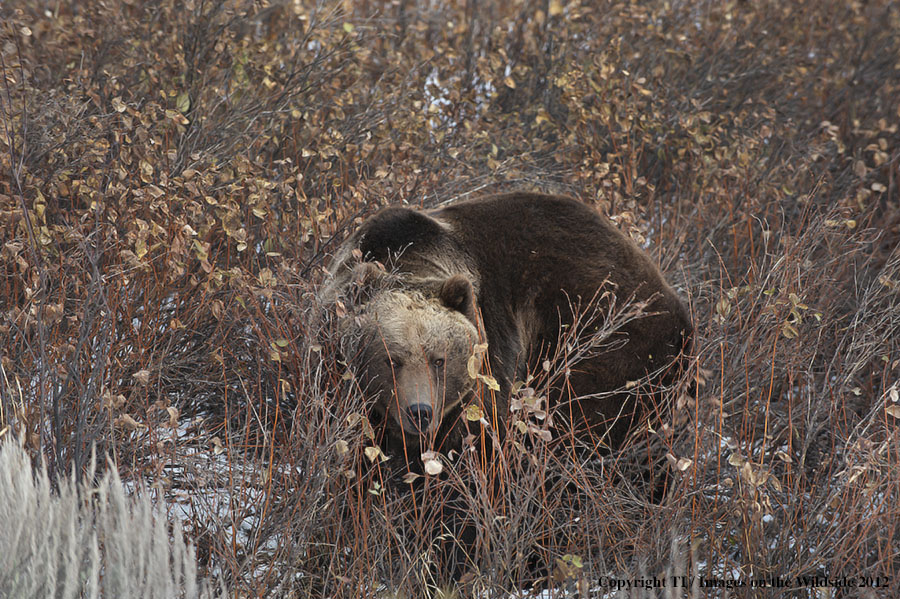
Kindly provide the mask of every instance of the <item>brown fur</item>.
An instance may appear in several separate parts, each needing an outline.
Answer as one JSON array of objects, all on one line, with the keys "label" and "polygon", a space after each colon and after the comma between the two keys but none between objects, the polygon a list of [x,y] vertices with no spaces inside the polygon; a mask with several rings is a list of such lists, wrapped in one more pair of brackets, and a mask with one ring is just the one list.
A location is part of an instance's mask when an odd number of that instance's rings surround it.
[{"label": "brown fur", "polygon": [[[407,290],[388,290],[376,294],[356,321],[361,333],[355,354],[357,364],[363,366],[368,392],[378,396],[377,408],[388,416],[388,421],[414,438],[421,432],[433,438],[444,422],[444,417],[455,410],[470,392],[472,385],[466,366],[477,336],[477,329],[462,313],[448,308],[444,303]],[[419,431],[408,415],[409,407],[426,403],[433,411],[430,424],[426,430]]]},{"label": "brown fur", "polygon": [[[467,400],[475,384],[465,370],[479,326],[489,344],[489,367],[501,386],[496,413],[505,418],[511,383],[539,370],[541,362],[557,350],[560,337],[574,324],[573,305],[583,306],[593,300],[601,313],[627,302],[646,302],[645,316],[625,322],[604,344],[574,366],[551,398],[582,439],[616,446],[631,427],[635,412],[633,398],[620,390],[628,383],[664,370],[682,350],[692,331],[689,316],[680,298],[668,285],[651,259],[631,240],[590,207],[570,198],[524,193],[514,193],[459,203],[427,212],[388,207],[366,220],[339,250],[330,269],[335,278],[330,287],[335,294],[343,293],[362,269],[369,278],[373,277],[372,262],[380,262],[396,273],[391,285],[371,292],[357,307],[356,338],[361,339],[353,358],[381,410],[389,415],[388,426],[404,431],[412,443],[418,435],[403,411],[418,401],[431,405],[435,416],[426,432],[432,435],[453,419],[454,410]],[[361,252],[364,262],[356,265],[354,250]],[[440,368],[435,367],[435,358],[444,360]]]}]

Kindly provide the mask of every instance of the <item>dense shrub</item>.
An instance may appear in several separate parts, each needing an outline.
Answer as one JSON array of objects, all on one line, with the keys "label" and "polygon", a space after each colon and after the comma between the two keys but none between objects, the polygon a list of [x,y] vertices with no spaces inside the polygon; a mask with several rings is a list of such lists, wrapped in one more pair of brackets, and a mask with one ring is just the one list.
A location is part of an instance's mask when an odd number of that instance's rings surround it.
[{"label": "dense shrub", "polygon": [[[420,596],[446,586],[444,518],[475,534],[461,590],[492,595],[536,581],[560,595],[616,578],[688,575],[739,581],[784,579],[797,596],[816,596],[818,590],[797,576],[898,577],[900,531],[898,406],[900,243],[900,7],[890,1],[592,2],[248,2],[89,2],[7,2],[0,6],[3,132],[0,150],[0,429],[46,461],[52,481],[87,473],[93,445],[114,457],[121,476],[156,489],[195,542],[202,570],[222,573],[238,596]],[[480,448],[444,465],[442,477],[422,477],[407,494],[394,458],[382,463],[366,423],[364,399],[346,369],[315,293],[327,254],[361,218],[385,203],[427,206],[511,187],[573,194],[602,210],[651,251],[690,303],[698,334],[689,374],[660,410],[663,423],[638,432],[626,451],[592,463],[547,449],[540,436],[487,462]],[[649,460],[667,491],[657,502],[644,486],[648,457],[668,454],[669,472]],[[864,591],[891,597],[897,583]],[[730,589],[738,597],[782,590]]]}]

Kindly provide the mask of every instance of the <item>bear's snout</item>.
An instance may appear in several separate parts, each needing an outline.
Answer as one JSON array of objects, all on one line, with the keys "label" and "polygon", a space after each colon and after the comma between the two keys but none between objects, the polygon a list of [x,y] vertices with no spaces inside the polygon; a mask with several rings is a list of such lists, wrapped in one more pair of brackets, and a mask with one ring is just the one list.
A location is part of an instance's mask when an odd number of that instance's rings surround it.
[{"label": "bear's snout", "polygon": [[398,423],[406,433],[415,436],[434,432],[433,428],[435,424],[435,413],[440,413],[442,403],[436,393],[436,383],[432,378],[427,365],[414,361],[406,363],[395,375],[396,381],[394,391],[397,400],[396,409],[394,415]]},{"label": "bear's snout", "polygon": [[420,403],[420,404],[411,405],[407,410],[407,414],[410,420],[420,433],[427,431],[429,426],[430,426],[433,413],[431,406],[427,404]]}]

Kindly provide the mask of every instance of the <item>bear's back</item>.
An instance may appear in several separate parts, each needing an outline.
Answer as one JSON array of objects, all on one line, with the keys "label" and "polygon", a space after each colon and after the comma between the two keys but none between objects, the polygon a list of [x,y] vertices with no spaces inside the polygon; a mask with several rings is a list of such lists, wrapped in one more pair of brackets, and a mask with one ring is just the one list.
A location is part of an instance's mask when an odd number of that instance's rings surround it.
[{"label": "bear's back", "polygon": [[590,300],[606,280],[616,285],[615,293],[620,298],[642,300],[655,296],[661,297],[672,309],[682,307],[680,300],[665,280],[651,258],[629,238],[591,207],[571,198],[519,192],[463,202],[432,211],[430,215],[449,226],[439,235],[452,238],[451,251],[462,254],[472,263],[479,278],[479,287],[483,296],[499,296],[513,302],[543,302],[549,310],[556,312],[561,301]]}]

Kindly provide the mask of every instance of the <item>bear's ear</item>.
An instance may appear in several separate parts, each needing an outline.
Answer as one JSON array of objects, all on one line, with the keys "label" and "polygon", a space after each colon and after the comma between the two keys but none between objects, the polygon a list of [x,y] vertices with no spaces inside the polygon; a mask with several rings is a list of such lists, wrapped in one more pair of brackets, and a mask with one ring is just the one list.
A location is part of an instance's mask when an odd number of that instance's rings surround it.
[{"label": "bear's ear", "polygon": [[450,277],[443,282],[439,290],[438,296],[441,302],[447,307],[461,313],[467,317],[472,323],[477,325],[477,319],[475,305],[474,289],[469,279],[459,273]]},{"label": "bear's ear", "polygon": [[362,235],[358,246],[365,259],[374,259],[385,263],[395,254],[413,246],[418,250],[424,250],[438,243],[445,231],[439,222],[427,214],[407,208],[397,207],[387,207],[365,221],[360,230]]}]

